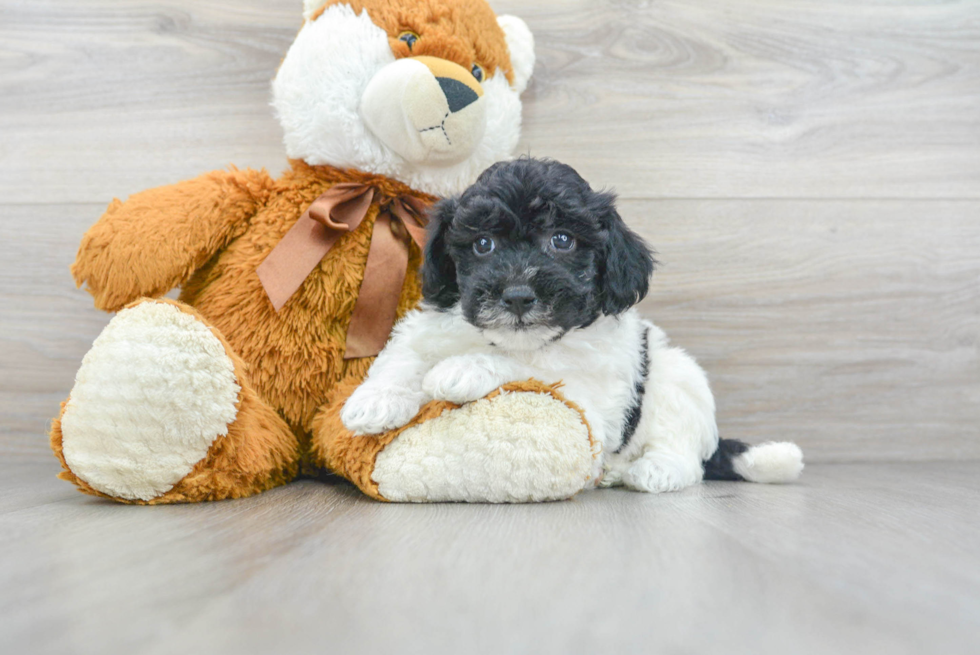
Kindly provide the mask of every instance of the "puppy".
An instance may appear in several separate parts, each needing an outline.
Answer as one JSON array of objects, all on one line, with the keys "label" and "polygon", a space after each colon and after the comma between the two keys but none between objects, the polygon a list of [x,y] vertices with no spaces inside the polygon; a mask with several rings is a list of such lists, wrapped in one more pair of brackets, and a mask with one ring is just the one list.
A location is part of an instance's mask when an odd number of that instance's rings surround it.
[{"label": "puppy", "polygon": [[423,270],[423,306],[397,323],[389,343],[373,364],[366,379],[345,404],[340,417],[347,428],[360,436],[379,433],[407,424],[429,399],[463,403],[479,399],[503,384],[532,377],[549,383],[564,381],[563,394],[582,408],[595,437],[603,444],[602,486],[620,485],[648,492],[678,491],[705,478],[782,483],[796,478],[802,469],[802,451],[790,442],[750,446],[734,440],[718,440],[714,400],[704,371],[683,350],[669,346],[664,332],[640,316],[634,307],[646,294],[655,263],[650,250],[618,215],[613,194],[596,192],[569,166],[553,161],[524,158],[491,166],[460,197],[440,202],[432,211]]}]

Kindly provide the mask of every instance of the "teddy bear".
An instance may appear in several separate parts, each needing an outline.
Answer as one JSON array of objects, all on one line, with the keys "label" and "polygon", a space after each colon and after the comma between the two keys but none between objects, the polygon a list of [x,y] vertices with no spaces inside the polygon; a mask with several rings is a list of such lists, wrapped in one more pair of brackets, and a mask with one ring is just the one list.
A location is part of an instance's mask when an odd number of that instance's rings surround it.
[{"label": "teddy bear", "polygon": [[[137,505],[241,498],[323,471],[341,474],[373,498],[397,501],[536,501],[566,498],[596,480],[599,449],[581,410],[562,396],[560,387],[531,380],[506,385],[485,398],[462,406],[433,401],[408,426],[374,437],[356,437],[344,429],[338,413],[385,342],[395,320],[417,305],[426,208],[440,197],[460,193],[486,166],[509,157],[519,140],[522,95],[534,67],[533,37],[519,17],[496,16],[485,0],[305,0],[303,25],[274,78],[271,101],[283,130],[290,169],[276,179],[263,170],[226,169],[115,201],[84,237],[70,272],[102,311],[117,312],[83,359],[71,392],[51,426],[50,442],[68,480],[87,493]],[[164,296],[179,286],[177,301]]]}]

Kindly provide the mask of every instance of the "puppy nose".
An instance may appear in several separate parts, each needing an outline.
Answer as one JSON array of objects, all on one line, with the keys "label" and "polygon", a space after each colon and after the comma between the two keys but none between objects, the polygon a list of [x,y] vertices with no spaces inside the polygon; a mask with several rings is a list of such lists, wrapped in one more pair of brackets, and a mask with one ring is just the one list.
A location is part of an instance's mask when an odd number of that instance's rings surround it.
[{"label": "puppy nose", "polygon": [[511,312],[521,317],[534,306],[537,301],[534,291],[528,285],[520,285],[506,288],[501,297],[502,304]]}]

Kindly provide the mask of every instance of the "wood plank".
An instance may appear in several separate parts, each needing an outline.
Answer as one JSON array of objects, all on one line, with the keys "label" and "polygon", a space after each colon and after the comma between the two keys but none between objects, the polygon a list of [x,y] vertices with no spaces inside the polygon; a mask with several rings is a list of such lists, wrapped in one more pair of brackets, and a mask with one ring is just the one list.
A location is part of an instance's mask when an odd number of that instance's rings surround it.
[{"label": "wood plank", "polygon": [[[978,565],[980,484],[976,463],[948,463],[812,466],[799,484],[778,487],[737,483],[712,483],[680,493],[655,496],[616,490],[586,492],[568,502],[521,506],[442,505],[412,506],[374,503],[347,487],[304,482],[241,501],[151,508],[122,506],[86,497],[50,495],[39,504],[22,497],[0,514],[0,636],[16,652],[201,652],[216,653],[314,652],[545,653],[640,652],[710,653],[974,653],[980,645],[980,569]],[[24,476],[50,472],[48,465],[14,469],[0,461],[0,499],[23,486]]]},{"label": "wood plank", "polygon": [[980,197],[980,5],[972,2],[811,0],[784,2],[777,0],[728,0],[635,2],[554,0],[543,3],[513,3],[514,11],[525,17],[536,34],[541,67],[526,99],[525,150],[571,163],[593,182],[617,186],[625,196],[675,198],[778,197],[846,198]]},{"label": "wood plank", "polygon": [[674,342],[692,352],[710,373],[719,408],[719,424],[724,435],[752,442],[787,439],[799,442],[814,461],[890,460],[980,457],[980,246],[980,205],[974,202],[896,201],[630,201],[623,204],[623,214],[659,251],[663,265],[641,310],[666,329]]},{"label": "wood plank", "polygon": [[[641,309],[704,364],[714,384],[722,434],[752,442],[787,438],[799,442],[811,461],[893,460],[980,458],[980,285],[980,224],[980,203],[919,201],[628,201],[621,203],[622,213],[658,251],[663,264]],[[67,271],[84,228],[104,210],[100,205],[38,206],[4,206],[0,232],[0,327],[0,454],[27,459],[49,458],[43,434],[60,401],[67,396],[82,357],[110,317],[93,309],[88,294],[75,289]]]},{"label": "wood plank", "polygon": [[182,0],[97,0],[86,4],[58,0],[5,4],[0,30],[5,56],[0,62],[0,191],[6,202],[108,202],[114,196],[124,197],[145,188],[174,182],[232,164],[279,171],[286,165],[280,130],[269,105],[271,78],[302,22],[300,0],[254,0],[193,3]]},{"label": "wood plank", "polygon": [[[498,0],[496,10],[522,15],[536,34],[540,66],[525,99],[525,132],[520,151],[567,160],[597,184],[614,184],[627,197],[957,197],[980,198],[980,4],[969,2],[811,0],[789,3],[772,0],[630,3],[613,0],[551,0],[535,3]],[[5,4],[0,39],[5,45],[0,70],[0,193],[6,202],[100,202],[232,164],[281,170],[285,163],[279,129],[268,106],[269,83],[298,26],[299,0],[225,0],[200,4],[177,0],[99,0],[83,3],[43,0]]]},{"label": "wood plank", "polygon": [[90,295],[75,288],[69,270],[84,231],[106,208],[102,205],[74,205],[60,206],[40,205],[9,205],[0,207],[0,301],[4,308],[0,315],[0,456],[17,460],[46,460],[51,457],[46,435],[50,420],[57,415],[60,402],[66,399],[82,357],[111,317],[94,309]]},{"label": "wood plank", "polygon": [[343,652],[524,652],[938,653],[978,653],[980,613],[980,480],[975,460],[980,457],[980,39],[980,3],[930,0],[661,1],[583,0],[492,0],[496,10],[523,16],[537,36],[539,67],[525,98],[525,131],[519,151],[568,160],[597,186],[613,186],[623,195],[622,213],[658,250],[663,264],[641,309],[702,362],[713,380],[723,434],[747,440],[792,439],[804,446],[810,464],[801,483],[784,487],[715,483],[663,497],[610,490],[585,493],[570,502],[517,507],[384,505],[370,501],[348,486],[304,481],[244,501],[135,509],[85,497],[60,480],[44,434],[92,341],[108,320],[72,282],[67,270],[82,234],[111,199],[233,163],[278,171],[286,165],[279,130],[268,104],[270,79],[299,26],[299,0],[89,0],[37,0],[0,6],[0,463],[0,643],[13,652]]}]

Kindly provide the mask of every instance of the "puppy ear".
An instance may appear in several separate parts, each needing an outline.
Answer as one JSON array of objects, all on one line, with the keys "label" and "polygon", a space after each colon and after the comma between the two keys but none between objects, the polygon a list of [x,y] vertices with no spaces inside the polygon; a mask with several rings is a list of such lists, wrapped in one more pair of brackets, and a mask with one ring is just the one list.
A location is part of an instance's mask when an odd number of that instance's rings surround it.
[{"label": "puppy ear", "polygon": [[458,301],[460,295],[456,275],[456,267],[448,252],[447,235],[458,205],[456,198],[441,200],[428,213],[427,239],[422,267],[422,293],[425,300],[441,309],[448,309]]},{"label": "puppy ear", "polygon": [[600,222],[607,231],[608,235],[604,249],[600,283],[603,314],[609,315],[619,314],[641,301],[647,294],[649,287],[649,280],[654,270],[655,262],[652,252],[642,239],[628,227],[615,209],[615,197],[611,194],[597,194],[597,203],[599,207]]}]

